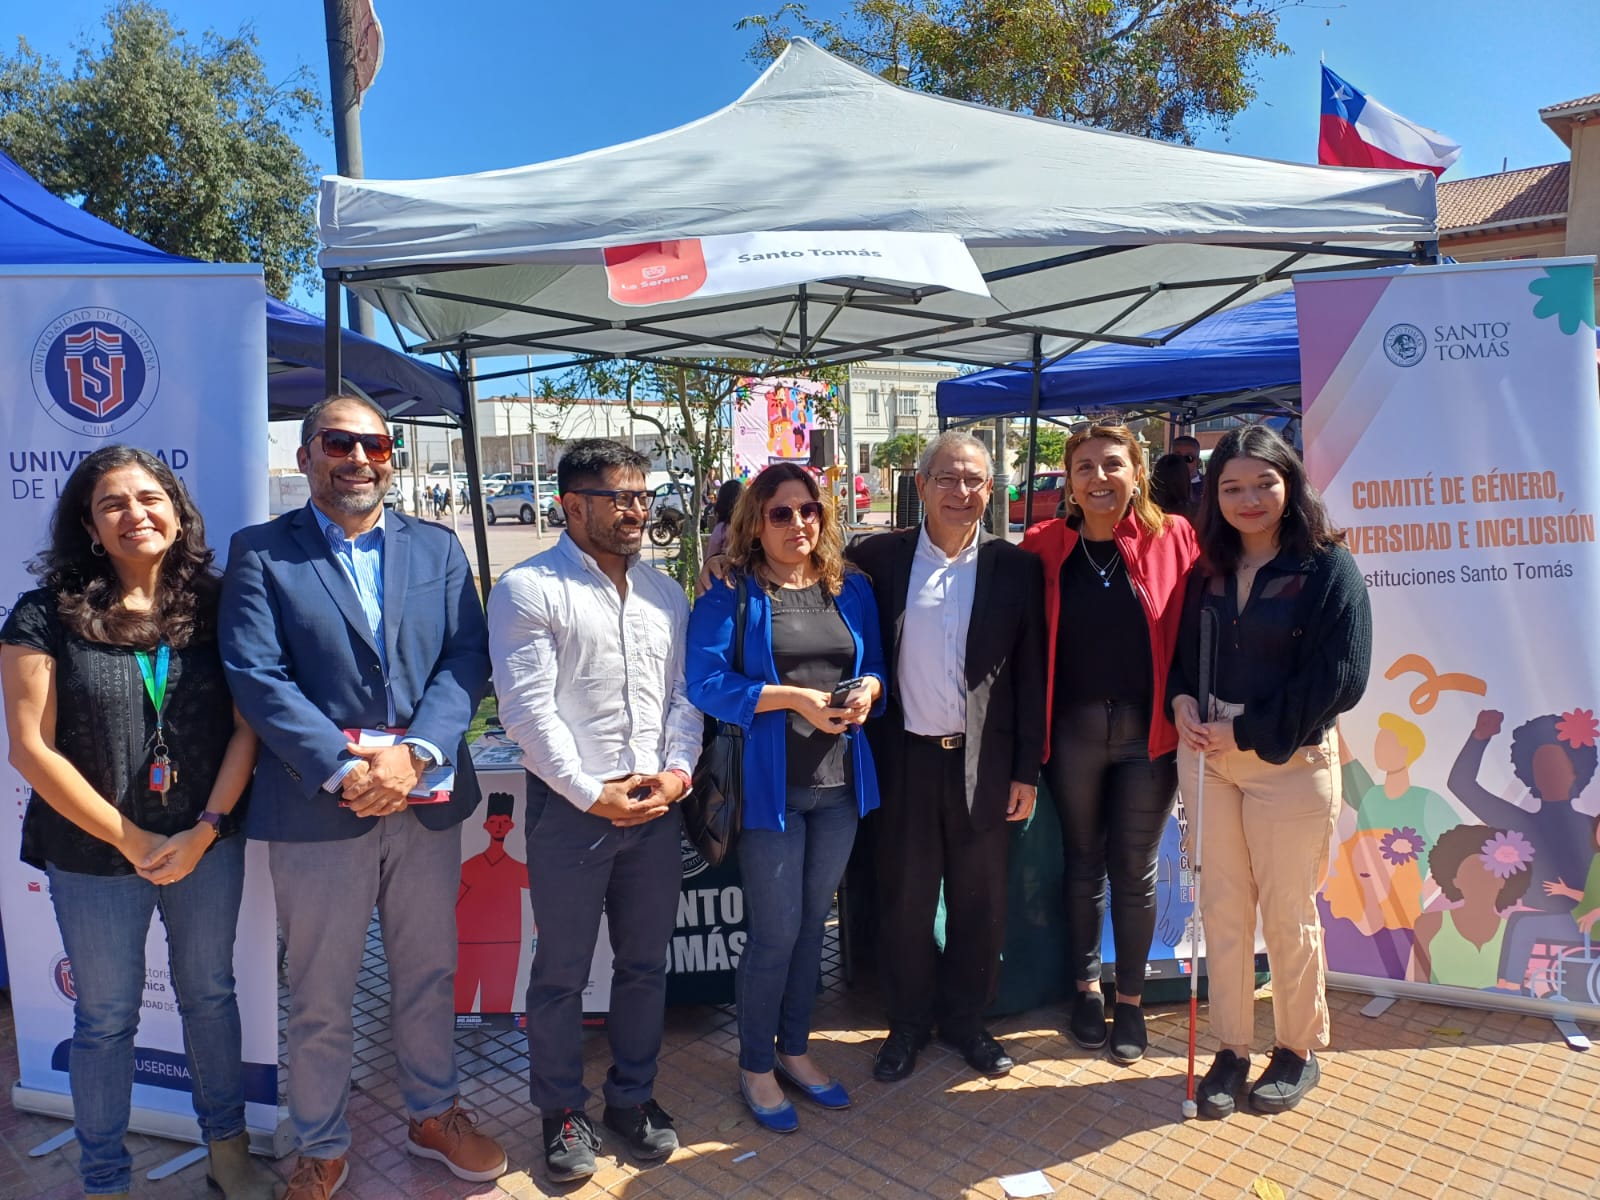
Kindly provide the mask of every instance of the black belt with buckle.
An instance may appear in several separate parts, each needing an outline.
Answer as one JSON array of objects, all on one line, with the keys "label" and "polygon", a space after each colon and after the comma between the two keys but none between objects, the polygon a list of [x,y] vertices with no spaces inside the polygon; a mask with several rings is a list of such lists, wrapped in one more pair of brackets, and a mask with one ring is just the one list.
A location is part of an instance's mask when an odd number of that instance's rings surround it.
[{"label": "black belt with buckle", "polygon": [[965,739],[964,734],[957,734],[941,736],[925,735],[910,732],[909,736],[920,741],[936,746],[944,750],[957,750],[963,748]]}]

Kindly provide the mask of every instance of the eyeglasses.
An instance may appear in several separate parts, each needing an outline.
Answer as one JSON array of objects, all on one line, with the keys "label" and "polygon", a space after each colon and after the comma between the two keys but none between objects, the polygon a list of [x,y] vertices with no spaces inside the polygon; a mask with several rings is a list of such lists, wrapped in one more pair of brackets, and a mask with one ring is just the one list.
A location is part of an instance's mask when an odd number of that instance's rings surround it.
[{"label": "eyeglasses", "polygon": [[952,491],[963,485],[968,492],[975,492],[980,490],[991,481],[989,476],[978,477],[947,474],[939,474],[931,477],[931,482],[936,489],[943,491]]},{"label": "eyeglasses", "polygon": [[798,506],[784,505],[776,505],[767,510],[767,519],[770,525],[779,527],[791,524],[797,512],[804,524],[820,522],[824,506],[818,501],[808,501]]},{"label": "eyeglasses", "polygon": [[323,453],[328,457],[340,459],[350,456],[359,443],[368,461],[378,463],[387,462],[391,457],[394,445],[393,437],[386,434],[357,433],[349,431],[329,428],[317,431],[307,440],[306,445],[320,440]]},{"label": "eyeglasses", "polygon": [[647,511],[651,507],[654,497],[653,492],[646,490],[642,491],[607,489],[569,489],[568,494],[575,494],[609,498],[617,512],[625,512],[637,505]]},{"label": "eyeglasses", "polygon": [[1179,457],[1185,461],[1191,463],[1196,462],[1198,455],[1191,453],[1180,453]]}]

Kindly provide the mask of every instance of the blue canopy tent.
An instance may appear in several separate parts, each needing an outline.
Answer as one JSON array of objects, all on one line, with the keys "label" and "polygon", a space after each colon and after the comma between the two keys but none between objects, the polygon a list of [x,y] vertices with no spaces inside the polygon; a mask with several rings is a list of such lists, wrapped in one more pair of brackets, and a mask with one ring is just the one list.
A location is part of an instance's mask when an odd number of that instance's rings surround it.
[{"label": "blue canopy tent", "polygon": [[[109,265],[184,261],[129,235],[53,195],[4,154],[0,152],[0,263],[32,265]],[[411,357],[346,329],[341,335],[343,380],[398,418],[448,416],[460,421],[465,409],[463,382],[456,375]],[[270,297],[267,301],[267,324],[269,417],[292,418],[324,397],[325,325],[321,319]]]},{"label": "blue canopy tent", "polygon": [[[1037,415],[1048,418],[1080,417],[1120,411],[1125,413],[1163,411],[1181,416],[1185,423],[1226,412],[1257,411],[1292,413],[1298,409],[1300,373],[1298,333],[1293,291],[1287,291],[1260,301],[1219,313],[1196,323],[1171,340],[1152,346],[1108,344],[1072,354],[1039,370]],[[937,410],[942,419],[961,422],[1026,414],[1033,412],[1034,371],[1028,363],[948,379],[937,386]],[[1167,328],[1148,335],[1159,341],[1174,332]]]}]

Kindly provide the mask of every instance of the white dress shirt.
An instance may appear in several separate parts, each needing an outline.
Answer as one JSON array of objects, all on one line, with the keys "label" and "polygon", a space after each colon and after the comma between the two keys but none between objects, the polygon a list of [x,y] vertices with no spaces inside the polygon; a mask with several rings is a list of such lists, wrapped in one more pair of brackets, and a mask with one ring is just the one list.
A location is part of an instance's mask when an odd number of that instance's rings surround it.
[{"label": "white dress shirt", "polygon": [[554,547],[505,572],[492,590],[487,607],[490,652],[501,720],[507,733],[523,750],[525,767],[577,807],[586,811],[596,800],[605,781],[636,773],[648,775],[675,768],[692,773],[702,742],[703,718],[686,697],[684,671],[688,603],[680,585],[636,557],[628,564],[626,597],[565,532]]},{"label": "white dress shirt", "polygon": [[967,546],[950,559],[931,541],[924,526],[920,531],[910,573],[897,667],[896,690],[900,698],[907,732],[927,736],[944,736],[966,732],[966,690],[965,655],[975,591],[978,537],[976,528]]}]

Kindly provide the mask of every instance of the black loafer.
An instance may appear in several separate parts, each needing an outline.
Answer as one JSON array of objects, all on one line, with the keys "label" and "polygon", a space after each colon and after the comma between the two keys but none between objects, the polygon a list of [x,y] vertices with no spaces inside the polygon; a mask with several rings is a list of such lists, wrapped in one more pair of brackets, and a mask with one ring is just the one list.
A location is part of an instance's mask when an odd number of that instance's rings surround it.
[{"label": "black loafer", "polygon": [[1009,1073],[1015,1065],[1013,1060],[998,1041],[986,1031],[980,1030],[975,1034],[965,1037],[953,1037],[941,1034],[941,1042],[959,1052],[971,1068],[987,1077],[1000,1077]]},{"label": "black loafer", "polygon": [[1096,1051],[1106,1045],[1107,1037],[1104,996],[1101,992],[1077,990],[1074,997],[1068,1032],[1075,1043],[1082,1048]]},{"label": "black loafer", "polygon": [[1250,1108],[1259,1113],[1273,1115],[1288,1111],[1296,1106],[1320,1081],[1320,1068],[1314,1054],[1303,1059],[1292,1051],[1282,1047],[1276,1047],[1269,1064],[1249,1093]]},{"label": "black loafer", "polygon": [[1122,1065],[1130,1065],[1143,1057],[1148,1048],[1148,1036],[1142,1006],[1118,1002],[1114,1007],[1111,1027],[1109,1052],[1112,1059]]},{"label": "black loafer", "polygon": [[902,1027],[891,1030],[888,1036],[876,1055],[873,1068],[873,1078],[882,1082],[894,1082],[906,1078],[915,1066],[918,1051],[928,1044],[928,1034]]},{"label": "black loafer", "polygon": [[679,1141],[670,1116],[652,1099],[638,1105],[622,1107],[605,1106],[602,1123],[622,1137],[636,1158],[647,1162],[666,1158],[679,1147]]},{"label": "black loafer", "polygon": [[1238,1097],[1247,1082],[1250,1066],[1249,1057],[1241,1058],[1232,1051],[1224,1049],[1218,1053],[1211,1066],[1197,1085],[1196,1094],[1198,1114],[1208,1119],[1222,1119],[1232,1115],[1236,1110]]}]

